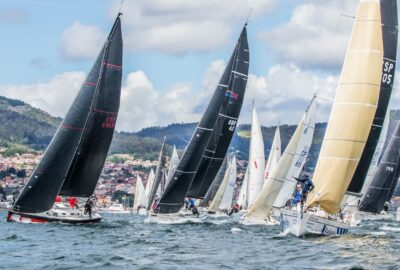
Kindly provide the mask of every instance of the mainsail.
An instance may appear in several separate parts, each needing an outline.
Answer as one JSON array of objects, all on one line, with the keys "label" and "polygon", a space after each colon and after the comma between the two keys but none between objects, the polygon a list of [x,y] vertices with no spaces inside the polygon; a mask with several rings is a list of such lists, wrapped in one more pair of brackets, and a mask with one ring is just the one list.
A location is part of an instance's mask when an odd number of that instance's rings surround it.
[{"label": "mainsail", "polygon": [[226,156],[220,168],[211,185],[203,199],[201,201],[199,205],[201,207],[207,207],[210,201],[211,202],[213,200],[223,180],[227,166],[227,158]]},{"label": "mainsail", "polygon": [[375,213],[380,213],[382,210],[385,202],[390,201],[395,186],[399,177],[398,173],[400,170],[399,166],[400,156],[400,121],[399,121],[393,134],[391,135],[389,143],[380,162],[376,173],[370,185],[359,206],[360,211]]},{"label": "mainsail", "polygon": [[133,209],[136,210],[140,207],[145,207],[147,202],[147,198],[145,192],[144,186],[141,178],[138,174],[137,176],[134,201]]},{"label": "mainsail", "polygon": [[302,129],[302,134],[298,143],[297,148],[294,154],[293,160],[282,187],[275,201],[273,207],[280,208],[286,205],[287,202],[291,197],[295,189],[297,182],[293,177],[299,177],[305,163],[312,144],[313,137],[315,129],[316,113],[316,101],[314,97],[305,113],[304,119],[304,123]]},{"label": "mainsail", "polygon": [[[299,144],[302,138],[306,136],[308,132],[307,121],[306,123],[307,111],[303,116],[277,165],[272,171],[265,184],[263,189],[252,206],[251,206],[246,215],[246,219],[263,221],[268,216],[277,197],[285,181],[292,176],[288,174],[293,166]],[[296,173],[300,173],[301,169],[296,171]]]},{"label": "mainsail", "polygon": [[247,194],[248,186],[247,188],[248,182],[248,169],[247,167],[246,171],[239,194],[237,201],[237,203],[241,208],[246,209],[247,209]]},{"label": "mainsail", "polygon": [[251,130],[250,149],[249,153],[248,176],[247,192],[248,196],[248,206],[252,205],[263,188],[264,182],[265,157],[264,152],[264,145],[261,128],[255,107],[253,105],[252,116]]},{"label": "mainsail", "polygon": [[315,187],[308,197],[305,207],[310,207],[318,204],[328,213],[338,213],[345,193],[353,176],[364,149],[375,115],[378,103],[382,73],[383,48],[380,7],[379,1],[361,0],[353,28],[352,36],[348,48],[337,92],[335,98],[313,178]]},{"label": "mainsail", "polygon": [[380,0],[380,12],[382,20],[383,50],[382,81],[381,79],[378,104],[366,144],[354,175],[348,189],[349,192],[359,193],[363,187],[364,182],[370,165],[374,155],[375,150],[377,146],[387,110],[393,87],[394,82],[397,48],[398,29],[397,6],[397,0]]},{"label": "mainsail", "polygon": [[240,113],[245,93],[249,68],[249,49],[248,47],[245,27],[240,38],[240,48],[237,52],[233,70],[227,85],[226,83],[227,90],[225,94],[227,98],[223,102],[221,107],[209,141],[202,157],[200,163],[189,190],[186,196],[198,198],[203,198],[216,175],[225,157],[235,130]]},{"label": "mainsail", "polygon": [[[176,149],[175,144],[173,148],[173,149],[169,163],[168,173],[166,179],[166,181],[171,178],[168,178],[173,174],[179,163],[179,158],[178,153]],[[168,182],[167,182],[166,183],[166,187],[168,184]]]},{"label": "mainsail", "polygon": [[230,168],[229,180],[225,190],[220,204],[218,208],[220,210],[230,210],[232,207],[232,200],[236,182],[237,174],[236,157],[234,156],[231,161]]},{"label": "mainsail", "polygon": [[147,210],[150,210],[152,206],[157,194],[162,193],[158,190],[161,190],[161,183],[164,177],[164,169],[166,161],[165,152],[166,145],[165,142],[166,138],[164,138],[161,148],[160,152],[156,169],[154,181],[149,195],[148,197]]},{"label": "mainsail", "polygon": [[147,199],[149,196],[154,183],[155,178],[155,174],[153,169],[151,169],[149,174],[148,177],[145,190],[146,195]]},{"label": "mainsail", "polygon": [[[220,206],[225,195],[225,191],[227,190],[229,185],[232,181],[233,167],[234,163],[233,162],[233,157],[230,163],[229,161],[229,163],[225,172],[223,180],[220,186],[219,187],[217,192],[208,209],[208,212],[214,213],[218,211],[220,208]],[[236,169],[236,163],[235,165],[235,169]],[[235,170],[235,175],[236,175],[236,171]],[[231,199],[232,201],[232,196]]]},{"label": "mainsail", "polygon": [[[241,89],[247,83],[247,71],[248,67],[241,64],[245,61],[248,61],[249,53],[247,39],[246,25],[244,26],[235,49],[210,102],[185,151],[181,158],[178,166],[173,175],[171,175],[168,185],[162,196],[155,212],[160,213],[177,213],[183,205],[184,198],[188,192],[194,178],[198,171],[201,160],[206,153],[205,150],[209,143],[213,139],[210,139],[214,129],[221,129],[216,123],[224,123],[224,133],[233,133],[236,126],[237,120],[231,119],[226,122],[221,120],[217,121],[221,115],[221,109],[224,104],[230,103],[234,104],[242,98],[237,91]],[[205,189],[206,192],[211,182]],[[221,159],[221,163],[225,155]],[[215,177],[211,177],[211,181]],[[207,153],[213,155],[213,153]]]},{"label": "mainsail", "polygon": [[46,150],[42,159],[33,172],[31,177],[13,206],[13,210],[23,212],[37,213],[46,211],[52,208],[54,201],[62,186],[63,186],[62,194],[74,196],[90,196],[93,192],[99,178],[112,137],[119,106],[122,72],[122,41],[120,15],[118,15],[110,33],[91,71],[88,75],[64,119]]},{"label": "mainsail", "polygon": [[272,145],[269,154],[265,169],[264,178],[266,181],[274,167],[277,165],[282,154],[281,151],[281,142],[280,129],[277,125],[276,129]]}]

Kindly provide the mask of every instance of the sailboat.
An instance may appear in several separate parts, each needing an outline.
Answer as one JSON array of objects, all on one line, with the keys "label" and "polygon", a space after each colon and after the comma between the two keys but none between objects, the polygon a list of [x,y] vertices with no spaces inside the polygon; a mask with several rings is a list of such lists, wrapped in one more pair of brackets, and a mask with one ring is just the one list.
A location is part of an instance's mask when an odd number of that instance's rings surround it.
[{"label": "sailboat", "polygon": [[29,180],[16,200],[8,215],[8,220],[31,223],[54,221],[74,223],[94,222],[101,220],[101,216],[96,213],[89,215],[78,209],[59,208],[53,206],[57,195],[80,197],[88,197],[92,195],[101,173],[114,132],[119,108],[121,87],[122,69],[122,42],[120,14],[118,14],[111,31],[91,71],[88,75],[64,119],[46,150],[42,159],[33,172]]},{"label": "sailboat", "polygon": [[[173,174],[169,176],[168,184],[152,216],[164,217],[168,219],[168,214],[173,219],[177,217],[183,205],[185,197],[188,193],[193,181],[198,173],[202,174],[204,169],[200,170],[200,166],[204,159],[210,160],[205,169],[211,168],[211,164],[220,164],[214,168],[217,172],[226,154],[216,156],[220,151],[224,150],[223,144],[229,144],[236,127],[238,114],[240,110],[244,95],[247,82],[249,63],[249,50],[247,40],[246,24],[241,33],[235,49],[209,104],[180,160],[179,164]],[[215,175],[209,178],[211,179],[199,178],[207,180],[207,185],[202,185],[203,181],[198,182],[202,190],[196,188],[196,193],[200,194],[204,187],[204,193],[207,191]],[[212,145],[212,142],[217,144]]]},{"label": "sailboat", "polygon": [[248,169],[247,190],[247,201],[248,207],[251,207],[259,195],[263,188],[264,182],[265,159],[264,148],[264,144],[262,134],[261,127],[254,104],[253,105],[252,113],[250,145]]},{"label": "sailboat", "polygon": [[225,157],[224,161],[221,166],[219,170],[205,196],[201,201],[199,205],[199,207],[206,208],[209,204],[212,200],[213,201],[224,178],[225,173],[227,169],[227,158]]},{"label": "sailboat", "polygon": [[[378,166],[377,171],[367,191],[360,202],[358,209],[359,210],[357,219],[372,219],[382,219],[383,217],[390,218],[394,218],[388,213],[380,215],[384,207],[384,204],[390,202],[392,196],[399,177],[400,171],[399,165],[400,159],[400,122],[397,122],[396,128],[394,132],[391,136],[387,147]],[[371,213],[375,215],[367,215],[367,213]]]},{"label": "sailboat", "polygon": [[165,154],[166,150],[166,146],[165,142],[166,138],[164,138],[159,155],[155,175],[154,181],[153,181],[148,198],[147,207],[146,205],[147,210],[150,210],[153,206],[153,204],[155,200],[160,198],[161,194],[161,186],[164,176],[164,169],[166,162],[166,158]]},{"label": "sailboat", "polygon": [[[245,215],[245,221],[250,223],[273,224],[277,224],[277,221],[273,220],[270,216],[273,205],[276,199],[285,183],[288,183],[289,188],[291,189],[294,181],[294,185],[296,185],[296,180],[292,177],[298,177],[306,159],[311,142],[315,124],[315,109],[316,107],[315,98],[313,98],[295,131],[278,163],[273,169],[266,182],[261,193],[257,197],[254,203]],[[293,193],[294,188],[290,191]],[[299,150],[303,151],[299,154]]]},{"label": "sailboat", "polygon": [[368,136],[367,142],[355,173],[347,191],[348,197],[344,206],[346,212],[351,214],[355,212],[361,197],[366,193],[376,172],[378,166],[378,162],[382,152],[385,140],[388,123],[388,107],[394,83],[397,52],[398,29],[397,0],[380,0],[381,7],[382,29],[384,54],[383,57],[383,76],[381,81],[378,105],[370,132]]},{"label": "sailboat", "polygon": [[231,208],[232,208],[232,204],[233,194],[235,186],[237,173],[236,158],[234,155],[229,164],[225,173],[224,178],[217,192],[215,197],[210,205],[208,209],[208,214],[214,214],[218,211],[222,213],[227,215]]},{"label": "sailboat", "polygon": [[289,210],[282,209],[281,214],[281,228],[297,236],[312,233],[326,235],[341,235],[347,233],[349,229],[349,221],[340,215],[342,201],[358,165],[367,141],[378,105],[381,79],[385,78],[382,74],[383,52],[383,45],[381,11],[381,6],[379,0],[361,0],[358,9],[346,55],[338,88],[334,101],[313,179],[315,187],[309,194],[303,211]]},{"label": "sailboat", "polygon": [[146,214],[146,208],[145,210],[148,201],[147,198],[145,190],[141,177],[138,174],[137,176],[135,192],[135,196],[134,200],[133,211],[139,214]]},{"label": "sailboat", "polygon": [[264,179],[267,180],[272,170],[278,163],[280,159],[282,154],[281,151],[281,142],[280,129],[279,124],[276,128],[276,129],[273,141],[265,168]]}]

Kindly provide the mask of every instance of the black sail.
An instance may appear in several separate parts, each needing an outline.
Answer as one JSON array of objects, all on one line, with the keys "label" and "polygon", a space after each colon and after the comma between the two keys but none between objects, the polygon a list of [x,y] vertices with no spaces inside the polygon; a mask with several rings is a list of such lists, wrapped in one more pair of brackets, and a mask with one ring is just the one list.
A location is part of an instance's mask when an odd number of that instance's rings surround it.
[{"label": "black sail", "polygon": [[151,188],[148,200],[147,210],[150,210],[152,206],[156,196],[157,191],[162,183],[162,182],[164,178],[164,170],[166,162],[165,151],[166,153],[165,137],[164,139],[159,156],[155,174],[155,176],[152,188]]},{"label": "black sail", "polygon": [[382,210],[385,202],[390,200],[394,190],[394,186],[395,186],[399,177],[400,168],[398,167],[400,155],[400,120],[397,124],[396,129],[392,135],[377,170],[371,183],[359,206],[360,211],[375,213],[380,213]]},{"label": "black sail", "polygon": [[382,27],[383,41],[384,55],[382,76],[379,99],[377,108],[369,135],[363,152],[351,182],[348,188],[348,191],[357,193],[361,192],[366,176],[374,154],[380,136],[384,121],[389,102],[393,87],[395,72],[397,48],[397,44],[398,32],[397,28],[398,24],[397,11],[397,0],[380,0],[381,9]]},{"label": "black sail", "polygon": [[[183,204],[184,199],[198,170],[200,162],[204,154],[214,128],[218,128],[216,123],[222,107],[225,103],[227,99],[232,101],[239,98],[238,93],[234,92],[237,89],[232,89],[232,78],[236,77],[241,80],[248,79],[246,75],[235,69],[239,56],[243,59],[243,55],[248,53],[246,25],[242,31],[236,47],[207,108],[203,116],[181,158],[178,166],[171,177],[165,190],[155,210],[156,213],[175,213],[179,211]],[[232,123],[232,126],[226,127],[235,130],[236,123]]]},{"label": "black sail", "polygon": [[34,213],[44,212],[51,209],[72,163],[84,130],[95,94],[101,70],[103,59],[108,46],[108,40],[103,47],[94,65],[86,78],[69,110],[45,152],[42,159],[33,172],[31,177],[13,206],[14,211]]},{"label": "black sail", "polygon": [[227,166],[227,159],[226,156],[219,170],[212,183],[204,197],[201,201],[199,206],[202,207],[207,207],[209,202],[211,202],[214,198],[223,180]]},{"label": "black sail", "polygon": [[108,39],[105,52],[101,64],[101,69],[99,78],[97,82],[96,92],[87,123],[83,135],[71,166],[59,195],[82,197],[87,197],[93,194],[104,164],[113,136],[119,108],[120,102],[122,71],[122,45],[121,22],[119,16],[115,22]]},{"label": "black sail", "polygon": [[187,195],[188,197],[203,198],[211,185],[225,157],[235,130],[240,113],[246,88],[248,72],[249,70],[249,50],[246,35],[241,35],[241,50],[239,50],[234,64],[233,71],[234,73],[229,80],[227,93],[219,114],[208,144],[202,158],[198,169]]}]

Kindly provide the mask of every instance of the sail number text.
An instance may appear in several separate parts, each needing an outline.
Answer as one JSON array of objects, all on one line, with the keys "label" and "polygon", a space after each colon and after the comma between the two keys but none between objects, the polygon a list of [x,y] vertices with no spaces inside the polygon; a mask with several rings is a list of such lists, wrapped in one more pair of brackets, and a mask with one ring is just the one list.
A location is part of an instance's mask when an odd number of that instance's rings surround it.
[{"label": "sail number text", "polygon": [[382,79],[382,83],[390,85],[393,81],[394,72],[394,68],[395,66],[393,62],[384,60],[383,66]]},{"label": "sail number text", "polygon": [[237,121],[236,120],[232,120],[232,119],[228,121],[228,125],[229,127],[228,129],[233,132],[235,129]]}]

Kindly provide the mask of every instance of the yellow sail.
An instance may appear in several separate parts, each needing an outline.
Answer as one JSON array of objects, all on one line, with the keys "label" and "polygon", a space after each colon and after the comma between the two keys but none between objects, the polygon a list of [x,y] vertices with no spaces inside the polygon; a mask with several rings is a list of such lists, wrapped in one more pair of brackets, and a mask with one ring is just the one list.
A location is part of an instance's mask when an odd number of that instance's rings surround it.
[{"label": "yellow sail", "polygon": [[315,188],[309,195],[306,206],[320,205],[325,211],[332,214],[340,212],[340,205],[354,173],[366,143],[375,113],[379,96],[383,55],[383,44],[381,26],[380,0],[361,0],[358,10],[342,71],[340,82],[335,98],[321,150],[313,178]]}]

